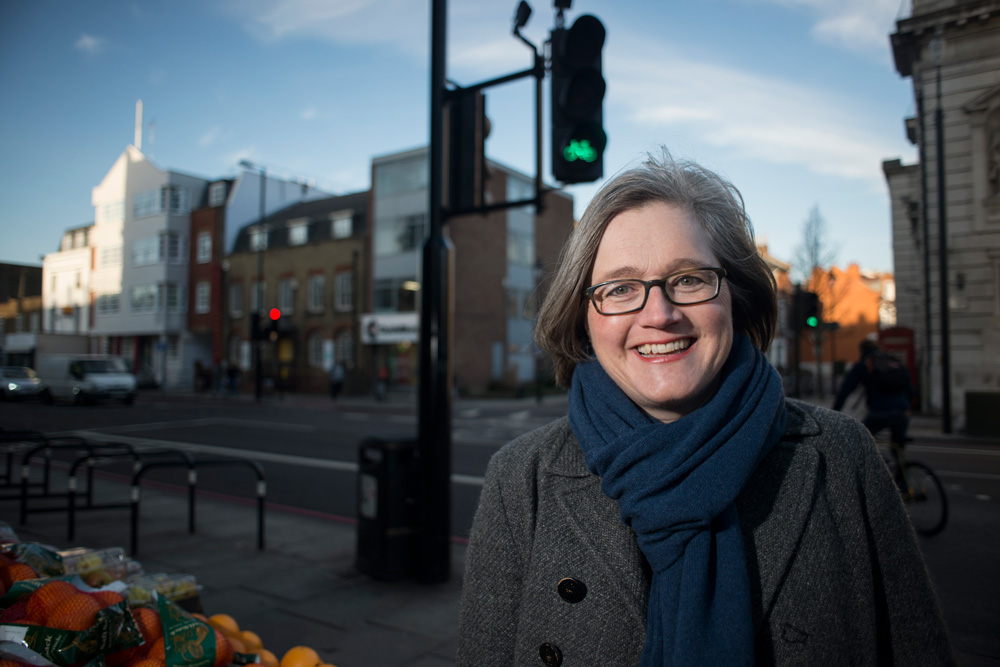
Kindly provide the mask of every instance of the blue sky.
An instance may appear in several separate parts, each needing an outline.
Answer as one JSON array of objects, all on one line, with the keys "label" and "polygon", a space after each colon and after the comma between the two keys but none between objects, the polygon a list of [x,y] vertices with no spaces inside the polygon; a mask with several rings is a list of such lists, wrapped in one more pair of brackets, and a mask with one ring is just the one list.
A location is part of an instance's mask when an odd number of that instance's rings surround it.
[{"label": "blue sky", "polygon": [[[0,261],[33,264],[57,247],[62,230],[92,222],[91,192],[134,136],[136,99],[144,100],[144,151],[159,167],[214,179],[235,175],[241,158],[267,165],[269,172],[309,179],[334,194],[369,188],[371,158],[424,145],[428,141],[430,0],[176,0],[172,3],[38,0],[0,5]],[[604,75],[607,81],[605,178],[665,145],[678,157],[694,159],[730,178],[742,192],[758,234],[778,259],[793,261],[810,208],[819,207],[839,263],[880,270],[892,270],[888,191],[880,168],[884,159],[916,160],[915,149],[905,140],[904,119],[914,113],[910,82],[895,74],[888,38],[901,11],[901,0],[695,0],[691,1],[575,0],[566,21],[591,12],[605,23]],[[448,5],[448,77],[466,86],[531,67],[531,50],[510,34],[516,0],[449,0]],[[487,109],[493,129],[486,146],[489,157],[530,174],[534,173],[533,80],[527,79],[488,90]],[[552,5],[533,0],[534,13],[523,35],[540,46],[555,21]],[[578,216],[600,184],[571,186]]]}]

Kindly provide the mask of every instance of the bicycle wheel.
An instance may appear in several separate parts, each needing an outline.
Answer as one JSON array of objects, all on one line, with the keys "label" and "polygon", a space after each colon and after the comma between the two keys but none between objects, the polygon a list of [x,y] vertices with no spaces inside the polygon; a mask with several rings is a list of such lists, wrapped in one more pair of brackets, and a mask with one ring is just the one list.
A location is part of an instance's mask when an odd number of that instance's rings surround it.
[{"label": "bicycle wheel", "polygon": [[906,507],[910,520],[917,533],[926,536],[935,535],[942,531],[946,524],[948,516],[948,504],[942,483],[935,473],[927,466],[918,462],[909,462],[906,467],[910,489],[905,499]]}]

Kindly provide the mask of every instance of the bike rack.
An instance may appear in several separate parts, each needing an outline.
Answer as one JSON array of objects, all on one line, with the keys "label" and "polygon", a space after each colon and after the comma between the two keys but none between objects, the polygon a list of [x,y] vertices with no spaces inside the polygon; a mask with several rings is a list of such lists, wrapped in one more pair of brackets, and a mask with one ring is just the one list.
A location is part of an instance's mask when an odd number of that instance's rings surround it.
[{"label": "bike rack", "polygon": [[[71,540],[75,537],[76,510],[128,509],[132,504],[128,502],[95,504],[93,498],[93,470],[98,464],[117,458],[129,458],[133,459],[132,473],[138,470],[144,457],[152,456],[175,455],[190,461],[190,454],[173,450],[156,450],[137,453],[131,445],[115,442],[104,442],[93,446],[96,448],[72,462],[67,480],[67,538]],[[77,484],[77,468],[85,462],[87,466],[86,504],[81,507],[76,504]]]},{"label": "bike rack", "polygon": [[[20,492],[17,497],[20,501],[20,508],[19,517],[21,525],[25,524],[27,519],[29,499],[64,497],[65,493],[54,493],[50,489],[52,454],[54,450],[90,450],[93,446],[82,438],[74,436],[67,436],[54,438],[44,437],[44,441],[28,450],[22,457],[20,488]],[[31,460],[40,454],[44,454],[43,481],[31,483]],[[33,512],[50,511],[55,511],[62,508],[49,507],[32,509]],[[29,491],[30,486],[42,487],[42,493],[31,495]],[[14,497],[7,497],[6,499],[14,499]]]},{"label": "bike rack", "polygon": [[157,468],[174,468],[182,466],[188,466],[189,524],[189,532],[193,534],[195,530],[195,489],[197,481],[197,466],[226,466],[247,465],[254,471],[257,477],[257,547],[260,552],[265,549],[264,527],[265,529],[264,517],[266,490],[266,481],[263,467],[258,461],[251,459],[227,458],[211,458],[209,459],[192,459],[184,461],[156,461],[148,463],[141,462],[132,477],[131,494],[131,516],[130,555],[135,556],[138,552],[138,537],[140,493],[140,483],[143,476],[147,471]]}]

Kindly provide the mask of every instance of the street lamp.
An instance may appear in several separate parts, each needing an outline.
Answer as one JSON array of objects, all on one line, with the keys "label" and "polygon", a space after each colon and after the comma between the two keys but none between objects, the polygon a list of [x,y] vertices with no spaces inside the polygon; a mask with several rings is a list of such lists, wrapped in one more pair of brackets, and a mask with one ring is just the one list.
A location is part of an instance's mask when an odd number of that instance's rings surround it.
[{"label": "street lamp", "polygon": [[252,316],[251,320],[255,323],[253,327],[253,339],[255,391],[255,400],[260,403],[262,396],[262,381],[263,377],[261,359],[260,321],[263,310],[263,252],[266,247],[268,230],[264,222],[266,215],[266,167],[254,163],[248,160],[241,160],[239,164],[246,169],[259,171],[260,178],[260,198],[259,219],[257,227],[257,284],[256,317]]}]

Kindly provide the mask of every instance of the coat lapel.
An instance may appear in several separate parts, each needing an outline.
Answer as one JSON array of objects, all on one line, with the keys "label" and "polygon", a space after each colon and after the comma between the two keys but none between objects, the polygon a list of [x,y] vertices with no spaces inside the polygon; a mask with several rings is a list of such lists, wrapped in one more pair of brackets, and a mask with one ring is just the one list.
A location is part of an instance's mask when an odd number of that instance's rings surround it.
[{"label": "coat lapel", "polygon": [[737,499],[737,508],[740,518],[748,564],[754,614],[755,631],[768,615],[800,542],[814,504],[820,460],[817,450],[798,441],[803,437],[820,433],[819,425],[806,413],[789,402],[787,415],[788,423],[785,436],[766,457]]},{"label": "coat lapel", "polygon": [[635,540],[633,532],[622,523],[616,503],[605,495],[600,488],[600,478],[588,472],[582,453],[575,439],[570,437],[547,472],[556,500],[578,540],[586,545],[594,560],[601,567],[603,576],[615,587],[638,623],[644,627],[648,594],[648,568]]}]

